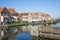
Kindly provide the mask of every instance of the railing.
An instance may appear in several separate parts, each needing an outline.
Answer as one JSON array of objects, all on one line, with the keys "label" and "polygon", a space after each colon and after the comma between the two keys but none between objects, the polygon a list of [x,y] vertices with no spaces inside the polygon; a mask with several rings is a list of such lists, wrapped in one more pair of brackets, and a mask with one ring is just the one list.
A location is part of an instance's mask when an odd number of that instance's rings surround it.
[{"label": "railing", "polygon": [[60,33],[48,32],[44,31],[46,32],[41,31],[40,30],[39,35],[43,35],[44,37],[55,38],[60,38]]}]

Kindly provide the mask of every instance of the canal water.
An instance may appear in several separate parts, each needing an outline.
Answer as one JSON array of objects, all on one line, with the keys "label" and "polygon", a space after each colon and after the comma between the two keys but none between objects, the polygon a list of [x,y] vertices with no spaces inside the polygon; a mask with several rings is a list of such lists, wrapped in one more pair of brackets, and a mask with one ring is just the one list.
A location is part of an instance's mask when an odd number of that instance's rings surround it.
[{"label": "canal water", "polygon": [[60,27],[60,23],[56,23],[58,24],[54,24],[53,27]]},{"label": "canal water", "polygon": [[[24,33],[18,33],[14,39],[15,40],[32,40],[32,38],[30,34],[26,32],[22,32]],[[40,40],[56,40],[58,39],[54,39],[44,38],[40,38]],[[54,24],[53,27],[60,27],[60,23],[56,23],[58,24]],[[35,39],[34,38],[34,40],[35,40]]]},{"label": "canal water", "polygon": [[[31,34],[27,32],[21,32],[23,33],[19,33],[15,36],[16,37],[12,39],[14,40],[32,40]],[[55,39],[43,38],[38,37],[42,40],[55,40]],[[60,27],[60,23],[56,23],[58,24],[54,24],[53,27]],[[35,40],[35,39],[34,38],[34,40]]]},{"label": "canal water", "polygon": [[30,33],[24,32],[22,33],[18,33],[14,39],[15,40],[31,40],[31,36]]}]

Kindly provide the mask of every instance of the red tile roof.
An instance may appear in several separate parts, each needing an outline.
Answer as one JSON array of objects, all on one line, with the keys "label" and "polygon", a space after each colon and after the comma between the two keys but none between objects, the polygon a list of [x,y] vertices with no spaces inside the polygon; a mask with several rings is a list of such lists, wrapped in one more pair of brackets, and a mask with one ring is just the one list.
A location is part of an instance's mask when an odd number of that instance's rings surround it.
[{"label": "red tile roof", "polygon": [[41,16],[49,17],[51,15],[45,14],[41,14]]},{"label": "red tile roof", "polygon": [[4,9],[5,8],[0,8],[0,14]]},{"label": "red tile roof", "polygon": [[38,16],[38,13],[33,13],[30,15],[34,16]]},{"label": "red tile roof", "polygon": [[11,8],[9,9],[8,10],[9,13],[13,13],[13,14],[17,12],[13,9]]},{"label": "red tile roof", "polygon": [[[9,11],[7,12],[11,13],[15,13],[17,12],[13,9],[11,8],[7,10]],[[5,8],[0,8],[0,14],[4,9]]]},{"label": "red tile roof", "polygon": [[22,16],[28,16],[28,13],[21,13]]},{"label": "red tile roof", "polygon": [[46,16],[43,14],[41,14],[41,16]]},{"label": "red tile roof", "polygon": [[46,16],[50,16],[51,15],[45,14]]}]

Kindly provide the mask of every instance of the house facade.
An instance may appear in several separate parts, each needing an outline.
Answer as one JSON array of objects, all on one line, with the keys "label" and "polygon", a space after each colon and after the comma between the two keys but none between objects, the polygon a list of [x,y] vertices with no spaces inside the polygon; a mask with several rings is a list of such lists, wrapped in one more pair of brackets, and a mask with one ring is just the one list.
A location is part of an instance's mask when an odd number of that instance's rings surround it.
[{"label": "house facade", "polygon": [[9,8],[11,9],[7,9],[5,6],[4,8],[0,8],[1,20],[2,23],[5,23],[11,21],[18,21],[19,19],[18,13],[14,10],[16,9]]},{"label": "house facade", "polygon": [[20,20],[25,21],[31,22],[34,23],[38,24],[37,23],[40,21],[42,21],[47,20],[45,21],[49,20],[52,20],[52,17],[50,15],[42,13],[43,12],[26,12],[18,13],[14,10],[16,9],[11,8],[7,9],[5,6],[4,8],[0,8],[1,20],[1,22],[5,22],[5,23],[9,21],[22,21]]},{"label": "house facade", "polygon": [[22,13],[21,12],[21,17],[22,21],[28,21],[28,13],[24,13],[26,12]]},{"label": "house facade", "polygon": [[1,19],[1,23],[2,22],[6,23],[9,19],[9,13],[7,8],[0,8]]},{"label": "house facade", "polygon": [[10,15],[9,21],[18,21],[18,14],[15,10],[15,9],[10,8],[11,9],[8,9],[9,14],[10,13],[9,17]]}]

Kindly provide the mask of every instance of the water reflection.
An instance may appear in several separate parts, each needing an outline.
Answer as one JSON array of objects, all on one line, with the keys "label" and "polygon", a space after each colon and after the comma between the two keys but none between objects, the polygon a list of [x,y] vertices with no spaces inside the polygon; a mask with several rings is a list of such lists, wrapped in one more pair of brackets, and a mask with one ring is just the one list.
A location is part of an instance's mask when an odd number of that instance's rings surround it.
[{"label": "water reflection", "polygon": [[54,27],[60,27],[60,23],[57,23],[52,26]]},{"label": "water reflection", "polygon": [[[12,39],[14,40],[31,40],[32,38],[30,34],[25,32],[21,32],[23,33],[19,33],[15,36],[16,37]],[[17,29],[15,28],[10,28],[6,30],[9,32],[7,33],[11,33],[15,30]],[[56,39],[44,38],[39,37],[38,39],[41,40],[58,40]],[[49,25],[55,27],[60,27],[60,23],[55,24]],[[39,25],[39,22],[37,26],[37,24],[38,23],[35,23],[33,22],[32,26],[36,26],[38,27],[38,25],[40,26],[42,25]],[[44,25],[45,25],[45,24],[44,23]],[[12,32],[12,30],[13,30],[13,31]],[[6,34],[6,31],[5,32]],[[4,38],[4,40],[5,40],[5,39]],[[6,40],[7,40],[7,39],[6,38]],[[35,39],[34,38],[34,40],[35,40]],[[35,25],[35,24],[36,24],[36,25]]]},{"label": "water reflection", "polygon": [[18,33],[14,39],[15,40],[31,40],[31,35],[30,34],[26,32],[21,32],[23,33]]}]

